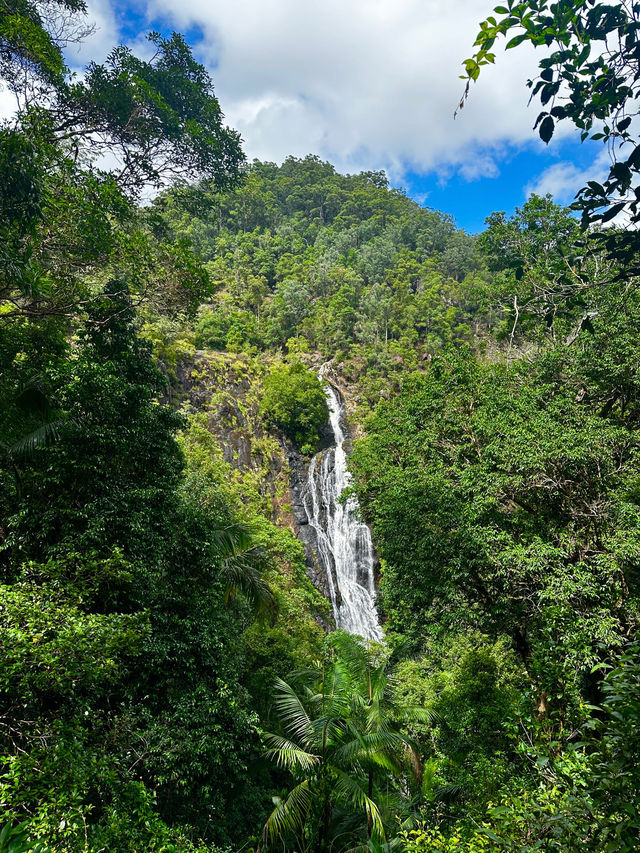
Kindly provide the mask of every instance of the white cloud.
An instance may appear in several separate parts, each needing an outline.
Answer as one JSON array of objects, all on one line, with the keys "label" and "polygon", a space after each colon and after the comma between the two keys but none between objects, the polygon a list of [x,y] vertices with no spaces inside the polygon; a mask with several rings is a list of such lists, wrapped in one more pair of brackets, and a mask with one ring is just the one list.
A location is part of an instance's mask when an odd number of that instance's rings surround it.
[{"label": "white cloud", "polygon": [[0,84],[0,122],[9,120],[15,113],[17,106],[15,95],[4,86]]},{"label": "white cloud", "polygon": [[[420,172],[435,170],[444,184],[455,171],[466,180],[499,175],[499,163],[509,145],[543,146],[532,129],[538,107],[527,108],[526,79],[535,74],[540,56],[526,45],[505,54],[498,43],[496,65],[485,67],[478,83],[472,86],[469,101],[454,121],[453,114],[465,86],[460,76],[462,60],[471,53],[478,23],[491,9],[486,0],[300,0],[141,0],[131,0],[129,8],[146,14],[150,29],[155,18],[181,30],[199,28],[203,39],[194,47],[199,58],[209,67],[228,123],[242,132],[247,156],[279,161],[289,154],[301,156],[311,152],[329,159],[342,171],[384,167],[393,181],[401,182],[409,170]],[[89,60],[103,61],[111,47],[119,42],[119,27],[112,0],[89,0],[89,17],[96,29],[82,45],[71,45],[67,52],[69,63],[79,71]],[[535,191],[574,192],[583,182],[573,164],[559,163],[539,177]],[[137,53],[147,54],[150,49],[141,32],[132,45]],[[559,125],[551,146],[572,130],[567,122]],[[0,92],[0,115],[8,109],[8,93]]]},{"label": "white cloud", "polygon": [[80,69],[91,61],[102,63],[109,52],[119,42],[118,28],[113,9],[109,0],[87,0],[87,20],[93,27],[93,31],[79,43],[69,45],[65,52],[68,64],[75,69]]},{"label": "white cloud", "polygon": [[180,30],[198,26],[204,35],[197,54],[210,68],[227,122],[241,130],[248,155],[278,161],[288,154],[302,155],[312,152],[332,160],[340,170],[385,167],[396,180],[410,168],[418,170],[457,168],[468,178],[497,174],[499,155],[505,144],[532,141],[536,108],[527,109],[526,81],[535,71],[539,57],[526,45],[505,55],[498,45],[497,67],[487,67],[472,90],[468,104],[454,122],[453,113],[462,92],[461,61],[472,52],[478,23],[490,10],[492,4],[482,0],[313,0],[146,0],[149,19],[162,17]]},{"label": "white cloud", "polygon": [[568,204],[572,202],[578,190],[590,180],[603,181],[608,175],[610,160],[608,150],[603,148],[588,168],[580,168],[568,161],[562,161],[551,166],[542,172],[537,179],[529,184],[525,190],[527,196],[533,193],[543,196],[549,192],[557,203]]},{"label": "white cloud", "polygon": [[[556,203],[567,205],[571,204],[575,199],[576,193],[590,181],[604,182],[608,176],[611,160],[608,149],[603,148],[589,167],[582,169],[567,161],[560,162],[543,171],[539,177],[525,188],[525,193],[527,197],[532,193],[543,196],[550,193]],[[605,227],[626,227],[630,225],[630,215],[627,210],[623,210],[605,225]],[[623,200],[615,198],[611,201]]]},{"label": "white cloud", "polygon": [[486,177],[496,177],[500,174],[496,155],[497,151],[494,148],[490,153],[486,152],[477,154],[472,158],[461,163],[458,170],[461,175],[468,181]]}]

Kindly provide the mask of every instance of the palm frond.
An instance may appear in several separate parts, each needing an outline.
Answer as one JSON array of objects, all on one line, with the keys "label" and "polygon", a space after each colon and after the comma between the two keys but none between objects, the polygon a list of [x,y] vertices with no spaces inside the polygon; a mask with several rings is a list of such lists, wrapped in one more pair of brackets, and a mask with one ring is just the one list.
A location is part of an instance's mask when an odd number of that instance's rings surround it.
[{"label": "palm frond", "polygon": [[301,668],[291,671],[288,675],[289,683],[294,684],[300,682],[302,686],[306,691],[310,682],[314,683],[321,678],[322,672],[320,665],[317,665]]},{"label": "palm frond", "polygon": [[462,792],[462,785],[455,783],[450,783],[452,784],[439,786],[434,794],[437,800],[445,802],[451,802]]},{"label": "palm frond", "polygon": [[348,717],[353,703],[353,698],[355,691],[352,677],[349,671],[341,662],[337,660],[325,674],[321,688],[321,695],[323,704],[326,709],[330,708],[333,716],[338,717]]},{"label": "palm frond", "polygon": [[304,745],[309,745],[313,740],[314,726],[301,700],[291,686],[278,677],[275,684],[276,690],[275,703],[279,714],[286,728],[301,740]]},{"label": "palm frond", "polygon": [[366,843],[362,843],[348,849],[343,853],[391,853],[404,847],[406,843],[401,837],[397,836],[392,839],[384,843],[377,840],[371,839]]},{"label": "palm frond", "polygon": [[353,729],[353,739],[341,746],[334,755],[334,760],[340,764],[347,765],[353,762],[357,762],[366,766],[374,766],[382,768],[394,773],[400,772],[407,763],[416,776],[420,777],[421,767],[418,752],[412,740],[405,735],[392,729],[384,727],[377,731],[362,734]]},{"label": "palm frond", "polygon": [[300,769],[304,771],[309,770],[318,764],[320,760],[318,756],[302,749],[293,742],[276,734],[268,733],[263,734],[265,740],[273,747],[266,752],[267,757],[272,758],[280,766],[290,770]]},{"label": "palm frond", "polygon": [[59,418],[55,420],[45,423],[32,431],[12,445],[6,446],[5,455],[13,459],[21,457],[27,457],[33,454],[37,448],[49,445],[58,440],[58,428],[64,423],[65,419]]},{"label": "palm frond", "polygon": [[225,604],[230,605],[239,593],[246,598],[259,615],[275,618],[278,611],[278,600],[262,575],[269,562],[268,554],[264,548],[255,545],[251,529],[244,524],[234,524],[210,532],[211,543],[215,553],[220,561],[222,573],[226,581]]},{"label": "palm frond", "polygon": [[306,816],[311,808],[312,800],[309,781],[305,780],[290,791],[285,800],[280,800],[266,822],[263,831],[263,839],[265,844],[284,838],[287,834],[304,829]]},{"label": "palm frond", "polygon": [[369,662],[370,657],[368,653],[367,648],[352,635],[343,630],[337,630],[332,633],[328,639],[328,644],[330,648],[334,649],[337,654],[337,658],[355,674],[361,676]]},{"label": "palm frond", "polygon": [[421,706],[405,706],[402,710],[402,715],[405,721],[409,722],[412,721],[428,723],[433,724],[442,722],[442,717],[435,711],[433,709]]},{"label": "palm frond", "polygon": [[255,544],[252,532],[248,525],[240,523],[235,523],[224,527],[220,527],[209,532],[211,543],[214,547],[218,556],[223,560],[227,558],[232,557],[243,551],[251,549]]},{"label": "palm frond", "polygon": [[262,575],[261,568],[255,565],[251,555],[243,554],[237,557],[225,559],[222,563],[222,572],[226,581],[225,604],[231,604],[239,592],[246,598],[259,615],[268,616],[273,620],[278,615],[278,600]]},{"label": "palm frond", "polygon": [[334,789],[337,796],[365,811],[368,819],[371,823],[373,839],[381,842],[385,841],[385,832],[381,816],[377,804],[366,794],[362,783],[343,771],[337,771],[337,778]]}]

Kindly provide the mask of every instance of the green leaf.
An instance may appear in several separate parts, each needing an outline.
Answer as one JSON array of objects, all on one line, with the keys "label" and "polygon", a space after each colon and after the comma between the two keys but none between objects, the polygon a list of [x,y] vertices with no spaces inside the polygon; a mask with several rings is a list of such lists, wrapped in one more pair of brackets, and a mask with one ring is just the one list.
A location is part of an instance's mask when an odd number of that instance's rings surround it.
[{"label": "green leaf", "polygon": [[506,46],[505,50],[511,49],[519,45],[523,42],[529,38],[529,33],[524,33],[526,34],[521,34],[516,36],[509,41]]},{"label": "green leaf", "polygon": [[602,185],[595,181],[588,181],[587,186],[595,193],[601,196],[605,197],[605,191]]},{"label": "green leaf", "polygon": [[546,143],[550,141],[553,136],[554,131],[555,127],[555,123],[553,117],[548,116],[540,123],[539,134],[541,139]]},{"label": "green leaf", "polygon": [[623,210],[625,206],[625,202],[621,202],[612,206],[602,217],[601,222],[605,223],[613,219]]}]

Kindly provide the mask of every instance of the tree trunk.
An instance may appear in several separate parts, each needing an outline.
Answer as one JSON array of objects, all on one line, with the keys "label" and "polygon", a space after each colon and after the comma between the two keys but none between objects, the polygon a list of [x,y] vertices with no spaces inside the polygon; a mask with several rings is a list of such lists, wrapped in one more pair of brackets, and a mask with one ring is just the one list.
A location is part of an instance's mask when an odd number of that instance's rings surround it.
[{"label": "tree trunk", "polygon": [[316,849],[316,853],[326,853],[329,848],[329,837],[332,809],[331,801],[327,799],[324,805]]}]

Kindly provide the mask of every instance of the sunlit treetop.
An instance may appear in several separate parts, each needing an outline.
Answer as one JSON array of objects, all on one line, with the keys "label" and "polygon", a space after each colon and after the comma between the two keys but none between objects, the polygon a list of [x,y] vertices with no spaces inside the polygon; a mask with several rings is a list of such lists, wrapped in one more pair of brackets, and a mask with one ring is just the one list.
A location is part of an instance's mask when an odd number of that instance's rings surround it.
[{"label": "sunlit treetop", "polygon": [[18,122],[38,125],[38,133],[54,144],[59,142],[93,160],[107,153],[118,164],[110,171],[121,189],[134,197],[147,185],[158,187],[180,180],[210,179],[219,190],[234,185],[244,160],[239,133],[224,126],[223,117],[208,71],[196,61],[183,37],[174,33],[167,39],[154,32],[147,37],[155,49],[149,61],[138,58],[128,47],[115,46],[104,64],[91,63],[80,80],[65,65],[63,51],[68,44],[81,41],[90,33],[84,0],[0,0],[0,80],[16,96]]}]

